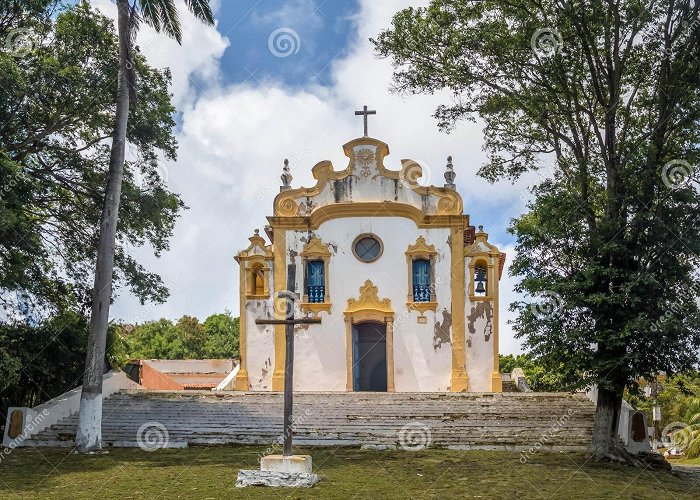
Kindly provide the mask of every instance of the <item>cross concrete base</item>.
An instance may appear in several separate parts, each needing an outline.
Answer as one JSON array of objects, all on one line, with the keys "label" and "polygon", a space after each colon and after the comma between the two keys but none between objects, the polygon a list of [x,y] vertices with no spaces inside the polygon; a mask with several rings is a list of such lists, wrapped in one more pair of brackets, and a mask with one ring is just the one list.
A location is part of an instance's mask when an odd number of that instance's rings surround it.
[{"label": "cross concrete base", "polygon": [[268,455],[261,459],[261,471],[249,470],[240,470],[238,475],[236,487],[257,486],[280,487],[310,487],[317,483],[319,479],[317,475],[311,473],[312,467],[312,463],[311,456],[305,455],[294,455],[290,456],[276,455]]},{"label": "cross concrete base", "polygon": [[293,473],[311,473],[312,469],[312,459],[310,455],[293,455],[289,456],[279,455],[267,455],[262,458],[260,469],[263,471]]}]

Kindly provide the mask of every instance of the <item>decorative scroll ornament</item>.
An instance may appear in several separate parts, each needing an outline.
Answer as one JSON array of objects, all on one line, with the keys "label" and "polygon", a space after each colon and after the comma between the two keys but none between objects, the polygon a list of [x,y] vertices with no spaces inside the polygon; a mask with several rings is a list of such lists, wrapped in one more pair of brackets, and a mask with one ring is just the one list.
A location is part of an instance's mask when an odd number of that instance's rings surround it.
[{"label": "decorative scroll ornament", "polygon": [[393,314],[393,310],[391,308],[391,302],[389,298],[379,299],[378,294],[378,288],[373,284],[371,280],[366,280],[363,286],[361,286],[359,290],[360,294],[358,299],[352,298],[348,299],[348,306],[345,312],[346,314],[350,314],[354,312],[367,310],[389,314]]},{"label": "decorative scroll ornament", "polygon": [[366,178],[371,175],[371,171],[369,166],[375,162],[375,153],[370,149],[364,148],[357,151],[356,157],[357,161],[361,166],[361,175]]}]

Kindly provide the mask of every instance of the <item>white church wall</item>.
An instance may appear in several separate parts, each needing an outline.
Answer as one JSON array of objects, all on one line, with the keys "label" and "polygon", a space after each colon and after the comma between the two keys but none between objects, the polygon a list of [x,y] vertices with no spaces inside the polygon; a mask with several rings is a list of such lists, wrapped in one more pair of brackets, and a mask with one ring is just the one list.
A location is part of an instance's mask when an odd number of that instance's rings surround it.
[{"label": "white church wall", "polygon": [[[319,326],[299,327],[295,347],[295,388],[299,390],[345,391],[347,374],[346,359],[346,331],[343,313],[347,306],[347,299],[359,297],[359,288],[369,279],[377,286],[380,299],[389,298],[395,315],[393,339],[394,347],[395,391],[449,391],[451,370],[451,346],[450,342],[451,322],[450,247],[448,241],[450,232],[449,228],[419,229],[411,219],[392,217],[350,218],[328,220],[315,231],[287,231],[287,256],[294,255],[297,266],[297,291],[302,291],[304,272],[299,254],[313,234],[329,245],[332,252],[329,269],[329,289],[332,305],[330,314],[322,312],[318,315],[324,322]],[[428,245],[434,245],[438,252],[435,265],[435,294],[438,305],[436,313],[426,311],[426,324],[418,324],[418,311],[409,311],[406,303],[408,294],[408,266],[405,253],[409,245],[413,245],[420,234],[424,237]],[[363,233],[373,233],[383,242],[383,255],[375,262],[363,263],[353,255],[351,247],[356,237]]]},{"label": "white church wall", "polygon": [[[272,325],[255,325],[255,319],[273,319],[274,314],[272,298],[268,299],[252,299],[246,300],[245,312],[246,316],[246,366],[250,389],[254,391],[272,391],[272,377],[274,369],[274,331]],[[274,287],[273,273],[268,273],[267,277],[269,289],[272,297]]]}]

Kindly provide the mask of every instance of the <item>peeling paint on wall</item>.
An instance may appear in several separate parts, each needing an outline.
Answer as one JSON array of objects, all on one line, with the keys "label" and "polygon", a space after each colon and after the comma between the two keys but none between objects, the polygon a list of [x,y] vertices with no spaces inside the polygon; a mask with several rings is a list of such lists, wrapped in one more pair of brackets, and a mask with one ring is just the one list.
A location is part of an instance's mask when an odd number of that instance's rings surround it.
[{"label": "peeling paint on wall", "polygon": [[481,301],[472,305],[471,311],[467,318],[468,331],[472,334],[476,334],[476,320],[480,318],[485,318],[486,321],[483,329],[484,339],[487,343],[489,341],[493,332],[493,307],[491,301]]},{"label": "peeling paint on wall", "polygon": [[443,313],[443,322],[436,321],[434,326],[434,330],[433,347],[435,351],[440,348],[443,343],[450,343],[451,341],[450,328],[451,330],[452,322],[451,313],[444,309],[442,315]]},{"label": "peeling paint on wall", "polygon": [[262,382],[265,378],[269,372],[269,370],[272,366],[271,359],[272,358],[268,357],[265,362],[262,368],[260,382]]}]

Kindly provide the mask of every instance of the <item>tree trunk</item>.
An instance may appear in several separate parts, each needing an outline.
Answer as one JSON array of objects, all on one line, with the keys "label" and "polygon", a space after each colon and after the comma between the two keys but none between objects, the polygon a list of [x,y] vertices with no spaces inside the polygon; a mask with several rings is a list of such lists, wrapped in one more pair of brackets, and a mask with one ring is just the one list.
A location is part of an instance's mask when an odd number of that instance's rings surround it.
[{"label": "tree trunk", "polygon": [[590,452],[596,460],[607,459],[617,460],[621,448],[623,453],[627,453],[618,442],[617,429],[619,421],[622,398],[622,390],[611,390],[599,388],[593,429],[593,437]]},{"label": "tree trunk", "polygon": [[90,332],[87,349],[86,362],[81,395],[79,421],[75,442],[78,452],[85,453],[100,451],[102,444],[101,434],[102,412],[102,383],[112,287],[116,236],[125,154],[126,132],[129,109],[129,87],[127,79],[127,59],[129,38],[129,7],[128,0],[117,0],[118,15],[119,59],[120,65],[117,96],[115,121],[107,182],[101,219],[99,244],[92,297]]},{"label": "tree trunk", "polygon": [[588,453],[595,461],[607,461],[616,462],[636,467],[671,470],[671,466],[662,455],[650,451],[632,455],[624,447],[618,437],[617,432],[623,393],[623,387],[616,390],[608,390],[599,388],[594,422],[592,443]]}]

